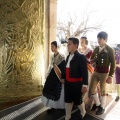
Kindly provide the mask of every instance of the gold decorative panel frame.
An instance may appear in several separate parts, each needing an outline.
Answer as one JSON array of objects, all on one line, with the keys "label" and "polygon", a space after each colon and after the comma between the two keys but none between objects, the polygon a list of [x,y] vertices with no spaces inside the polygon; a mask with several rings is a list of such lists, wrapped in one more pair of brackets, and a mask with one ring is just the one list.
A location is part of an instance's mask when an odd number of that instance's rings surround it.
[{"label": "gold decorative panel frame", "polygon": [[42,77],[44,73],[43,47],[44,43],[44,0],[0,0],[0,101],[13,99],[23,97],[40,95],[41,93],[41,89]]}]

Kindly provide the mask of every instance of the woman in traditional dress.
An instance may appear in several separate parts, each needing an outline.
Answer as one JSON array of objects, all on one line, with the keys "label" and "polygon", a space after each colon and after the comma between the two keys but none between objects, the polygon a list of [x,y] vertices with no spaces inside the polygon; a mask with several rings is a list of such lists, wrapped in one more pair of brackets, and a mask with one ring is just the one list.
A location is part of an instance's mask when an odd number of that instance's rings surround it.
[{"label": "woman in traditional dress", "polygon": [[[91,64],[90,63],[90,59],[92,55],[92,48],[91,50],[88,46],[88,42],[87,37],[81,37],[80,40],[80,44],[79,51],[80,53],[85,55],[87,59],[88,74],[88,87],[89,89],[91,75],[94,71],[94,70]],[[84,100],[88,108],[89,107],[90,108],[92,103],[90,103],[94,101],[92,100],[94,99],[90,98],[89,91],[83,95],[83,102]],[[88,99],[89,98],[91,99]]]},{"label": "woman in traditional dress", "polygon": [[[87,58],[87,66],[88,66],[89,78],[90,78],[92,72],[93,73],[93,69],[92,66],[90,65],[90,59],[92,55],[92,49],[91,49],[88,47],[88,40],[87,40],[87,37],[81,37],[81,39],[80,39],[80,47],[79,47],[79,51],[81,54],[84,54],[86,57]],[[88,85],[89,85],[90,81],[88,81]],[[90,79],[89,79],[90,80]]]},{"label": "woman in traditional dress", "polygon": [[51,111],[58,108],[60,109],[64,109],[65,108],[64,101],[64,80],[61,78],[65,78],[64,72],[65,64],[65,57],[58,52],[58,45],[56,41],[53,41],[51,44],[51,49],[54,54],[51,58],[51,62],[49,66],[46,78],[45,84],[43,90],[43,92],[42,101],[45,106],[49,107],[51,108],[47,111]]},{"label": "woman in traditional dress", "polygon": [[120,97],[120,44],[118,44],[116,50],[115,48],[115,52],[116,66],[115,73],[116,83],[117,95],[115,101],[119,101]]}]

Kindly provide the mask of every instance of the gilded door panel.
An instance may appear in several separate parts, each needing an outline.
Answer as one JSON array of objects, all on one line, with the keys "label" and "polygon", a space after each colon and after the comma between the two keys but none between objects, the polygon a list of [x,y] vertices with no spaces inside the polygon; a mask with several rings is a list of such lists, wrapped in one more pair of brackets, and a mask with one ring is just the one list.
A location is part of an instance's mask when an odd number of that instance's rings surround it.
[{"label": "gilded door panel", "polygon": [[0,0],[0,96],[2,96],[0,100],[6,100],[18,98],[22,96],[23,97],[40,95],[42,89],[41,85],[42,81],[42,76],[44,73],[43,58],[44,32],[44,0]]}]

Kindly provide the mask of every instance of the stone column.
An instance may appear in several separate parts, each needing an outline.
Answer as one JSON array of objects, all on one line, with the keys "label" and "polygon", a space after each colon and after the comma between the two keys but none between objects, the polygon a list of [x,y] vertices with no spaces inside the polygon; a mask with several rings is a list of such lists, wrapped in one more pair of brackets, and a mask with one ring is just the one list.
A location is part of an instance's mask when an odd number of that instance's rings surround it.
[{"label": "stone column", "polygon": [[[45,39],[44,44],[45,42],[44,47],[44,51],[45,55],[44,53],[45,63],[45,73],[46,73],[48,66],[50,58],[51,51],[50,44],[52,41],[56,40],[56,33],[57,19],[57,0],[45,0]],[[44,84],[44,79],[43,82]]]},{"label": "stone column", "polygon": [[56,40],[56,33],[57,19],[57,0],[48,0],[50,1],[49,14],[49,36],[50,42]]}]

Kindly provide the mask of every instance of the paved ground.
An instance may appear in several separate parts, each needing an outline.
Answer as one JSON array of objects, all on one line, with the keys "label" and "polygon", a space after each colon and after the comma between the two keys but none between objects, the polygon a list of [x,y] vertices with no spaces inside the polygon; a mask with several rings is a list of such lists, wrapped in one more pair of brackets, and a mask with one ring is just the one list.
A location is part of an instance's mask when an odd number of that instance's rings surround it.
[{"label": "paved ground", "polygon": [[[44,107],[41,101],[40,97],[35,99],[34,99],[23,103],[12,107],[8,108],[4,110],[0,111],[0,120],[64,120],[65,114],[65,110],[62,110],[58,109],[50,113],[47,112],[48,108]],[[77,120],[79,117],[79,111],[78,109],[74,109],[72,113],[72,116],[73,120]],[[95,118],[92,116],[88,114],[87,113],[84,119],[85,120],[101,120],[96,118]]]},{"label": "paved ground", "polygon": [[[59,110],[59,109],[54,111],[50,113],[47,112],[48,108],[44,107],[41,101],[40,97],[34,99],[20,104],[6,109],[1,111],[0,112],[0,120],[64,120],[65,115],[65,111],[63,110]],[[105,113],[102,115],[96,116],[94,113],[96,112],[87,111],[87,113],[84,119],[85,120],[116,120],[120,120],[120,102],[116,102],[113,100],[115,99],[110,96],[108,96],[107,104]],[[79,116],[79,111],[78,109],[74,109],[72,113],[72,116],[73,120],[78,120]]]}]

